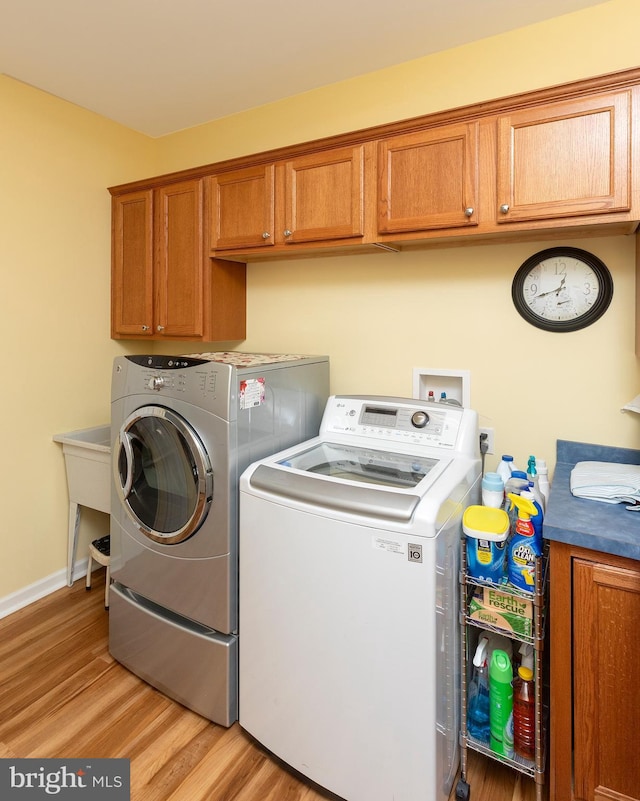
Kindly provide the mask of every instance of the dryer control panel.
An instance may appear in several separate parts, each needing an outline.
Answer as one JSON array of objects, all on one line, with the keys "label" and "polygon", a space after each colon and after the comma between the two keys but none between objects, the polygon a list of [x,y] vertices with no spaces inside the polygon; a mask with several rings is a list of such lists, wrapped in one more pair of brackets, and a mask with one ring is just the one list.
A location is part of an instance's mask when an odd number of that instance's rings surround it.
[{"label": "dryer control panel", "polygon": [[477,414],[471,410],[456,406],[419,400],[388,397],[333,396],[328,399],[320,430],[321,435],[341,434],[399,444],[403,443],[426,446],[474,454],[478,444],[477,423]]}]

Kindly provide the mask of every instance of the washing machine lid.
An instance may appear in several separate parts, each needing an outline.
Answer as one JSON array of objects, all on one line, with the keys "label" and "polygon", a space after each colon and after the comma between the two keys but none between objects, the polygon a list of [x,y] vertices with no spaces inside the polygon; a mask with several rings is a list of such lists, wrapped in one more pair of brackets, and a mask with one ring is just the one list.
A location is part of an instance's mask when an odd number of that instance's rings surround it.
[{"label": "washing machine lid", "polygon": [[309,449],[282,460],[278,463],[308,473],[355,481],[360,483],[397,488],[408,489],[415,488],[438,463],[437,459],[330,442],[321,442]]},{"label": "washing machine lid", "polygon": [[250,486],[283,498],[340,512],[347,512],[389,520],[407,522],[411,519],[423,495],[423,489],[417,489],[431,471],[442,463],[438,459],[325,441],[321,441],[308,448],[271,463],[258,465],[250,478]]}]

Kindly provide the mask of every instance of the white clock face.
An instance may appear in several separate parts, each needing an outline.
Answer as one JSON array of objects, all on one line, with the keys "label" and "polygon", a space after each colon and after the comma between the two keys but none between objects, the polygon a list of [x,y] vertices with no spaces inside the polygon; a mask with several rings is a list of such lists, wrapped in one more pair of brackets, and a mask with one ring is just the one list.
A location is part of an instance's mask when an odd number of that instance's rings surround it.
[{"label": "white clock face", "polygon": [[522,287],[523,298],[532,313],[550,322],[567,322],[575,320],[585,315],[598,300],[601,290],[600,282],[593,268],[587,263],[576,257],[564,255],[543,259],[525,275]]},{"label": "white clock face", "polygon": [[517,271],[512,284],[512,299],[519,314],[529,323],[543,330],[554,332],[565,332],[576,331],[592,324],[602,316],[609,306],[613,296],[613,280],[610,272],[604,263],[594,255],[582,249],[571,247],[554,247],[539,252],[528,258]]}]

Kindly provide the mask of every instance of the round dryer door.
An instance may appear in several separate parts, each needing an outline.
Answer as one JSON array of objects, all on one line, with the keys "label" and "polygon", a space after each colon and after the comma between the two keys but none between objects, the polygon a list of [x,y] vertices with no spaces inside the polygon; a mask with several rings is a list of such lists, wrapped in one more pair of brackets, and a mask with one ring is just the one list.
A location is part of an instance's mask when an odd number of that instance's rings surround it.
[{"label": "round dryer door", "polygon": [[211,503],[213,491],[213,475],[210,461],[203,444],[193,428],[179,415],[163,407],[146,405],[132,413],[122,425],[116,445],[114,462],[115,484],[125,509],[140,531],[155,542],[170,544],[183,542],[195,533],[206,517]]}]

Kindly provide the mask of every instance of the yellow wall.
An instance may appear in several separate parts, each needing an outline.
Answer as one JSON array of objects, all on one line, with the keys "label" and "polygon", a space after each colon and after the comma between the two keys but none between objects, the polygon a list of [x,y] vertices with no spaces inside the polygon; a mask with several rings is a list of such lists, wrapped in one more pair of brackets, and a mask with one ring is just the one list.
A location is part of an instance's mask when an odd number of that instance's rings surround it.
[{"label": "yellow wall", "polygon": [[[4,367],[0,408],[2,451],[0,482],[4,512],[1,529],[0,600],[63,569],[66,563],[67,499],[62,448],[51,441],[52,434],[108,422],[111,361],[116,354],[145,348],[109,340],[110,185],[437,110],[638,65],[637,35],[640,13],[636,0],[614,0],[586,11],[331,86],[154,141],[6,77],[0,77],[0,252],[3,286],[0,301]],[[521,463],[533,452],[553,463],[556,437],[640,447],[640,419],[618,409],[640,390],[638,363],[634,353],[634,242],[631,236],[574,240],[562,236],[557,243],[587,247],[607,262],[615,278],[615,298],[606,316],[586,331],[554,336],[529,327],[513,310],[509,292],[515,270],[530,254],[554,243],[509,244],[249,265],[247,338],[242,349],[328,353],[332,360],[332,391],[411,395],[413,367],[469,369],[471,376],[471,402],[481,415],[481,424],[495,427],[497,451],[511,451]],[[81,546],[106,524],[101,514],[89,515]],[[172,343],[154,349],[175,353],[194,350],[192,345]]]},{"label": "yellow wall", "polygon": [[[0,321],[2,360],[0,415],[0,497],[3,505],[0,526],[0,598],[59,570],[66,565],[67,491],[61,446],[52,442],[52,434],[100,424],[109,421],[110,365],[114,355],[124,349],[109,339],[110,225],[110,199],[106,186],[156,171],[154,142],[116,124],[0,75],[0,267],[3,285],[0,294]],[[104,530],[105,519],[94,519],[94,525]]]},{"label": "yellow wall", "polygon": [[161,155],[167,172],[385,123],[614,71],[639,66],[638,27],[640,8],[637,0],[612,0],[589,9],[376,72],[351,80],[331,85],[166,137],[159,141]]}]

